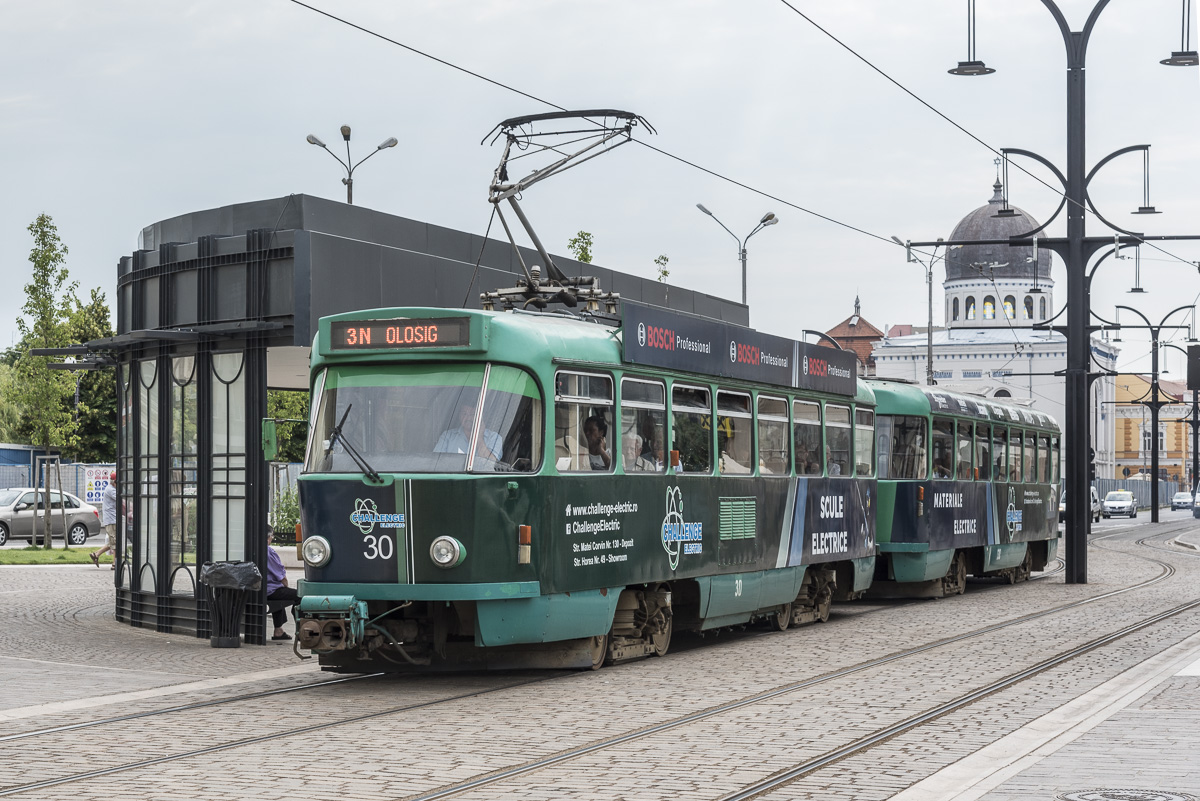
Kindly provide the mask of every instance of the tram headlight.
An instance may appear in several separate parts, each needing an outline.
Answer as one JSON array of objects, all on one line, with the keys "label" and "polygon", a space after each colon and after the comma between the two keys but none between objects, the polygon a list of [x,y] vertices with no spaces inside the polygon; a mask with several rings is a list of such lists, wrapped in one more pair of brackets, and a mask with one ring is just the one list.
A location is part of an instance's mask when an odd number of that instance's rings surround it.
[{"label": "tram headlight", "polygon": [[331,547],[328,541],[320,536],[311,536],[304,540],[301,548],[303,560],[308,566],[316,568],[322,567],[331,560]]},{"label": "tram headlight", "polygon": [[464,561],[466,554],[465,547],[455,538],[447,536],[440,536],[433,541],[430,548],[430,555],[432,560],[438,567],[447,569],[458,566]]}]

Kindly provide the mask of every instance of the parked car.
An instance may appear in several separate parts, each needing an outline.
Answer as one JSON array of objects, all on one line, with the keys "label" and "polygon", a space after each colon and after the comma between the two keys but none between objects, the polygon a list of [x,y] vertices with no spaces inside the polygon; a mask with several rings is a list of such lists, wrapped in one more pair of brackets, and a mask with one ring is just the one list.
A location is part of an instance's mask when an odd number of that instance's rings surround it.
[{"label": "parked car", "polygon": [[1132,493],[1127,490],[1115,490],[1108,493],[1105,498],[1103,504],[1102,517],[1107,518],[1117,515],[1127,515],[1132,519],[1137,517],[1137,503]]},{"label": "parked car", "polygon": [[[1097,489],[1094,487],[1089,487],[1089,512],[1094,522],[1098,522],[1101,518],[1102,510],[1102,502]],[[1066,501],[1066,493],[1064,492],[1060,495],[1059,514],[1059,522],[1065,521]]]},{"label": "parked car", "polygon": [[[45,491],[32,488],[0,489],[0,545],[5,544],[10,538],[34,541],[34,517],[38,518],[37,528],[40,537],[43,531],[42,520],[45,510]],[[52,538],[63,539],[64,527],[71,545],[83,545],[87,538],[100,532],[101,528],[98,508],[82,501],[73,494],[50,491]],[[60,506],[65,507],[65,527]]]},{"label": "parked car", "polygon": [[1172,510],[1181,509],[1187,509],[1193,507],[1193,496],[1190,492],[1183,491],[1174,494],[1171,501],[1171,506]]}]

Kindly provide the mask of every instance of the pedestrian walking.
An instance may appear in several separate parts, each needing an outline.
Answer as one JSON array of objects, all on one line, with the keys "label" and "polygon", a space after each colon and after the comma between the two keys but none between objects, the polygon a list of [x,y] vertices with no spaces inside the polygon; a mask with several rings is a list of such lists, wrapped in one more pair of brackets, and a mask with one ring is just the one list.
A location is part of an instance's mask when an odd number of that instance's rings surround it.
[{"label": "pedestrian walking", "polygon": [[99,567],[99,558],[108,552],[113,553],[114,563],[111,569],[115,569],[117,526],[117,474],[114,470],[109,477],[109,482],[104,492],[103,497],[101,515],[101,523],[106,538],[105,545],[97,551],[90,553],[90,557],[94,564]]}]

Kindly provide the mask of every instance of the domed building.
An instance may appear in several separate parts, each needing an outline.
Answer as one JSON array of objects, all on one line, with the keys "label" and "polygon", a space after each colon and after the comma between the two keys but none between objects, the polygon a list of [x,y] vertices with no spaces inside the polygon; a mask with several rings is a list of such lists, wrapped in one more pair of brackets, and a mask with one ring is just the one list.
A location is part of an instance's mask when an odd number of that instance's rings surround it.
[{"label": "domed building", "polygon": [[[1005,203],[1002,184],[997,178],[990,201],[963,217],[946,240],[952,242],[980,242],[937,249],[934,266],[944,265],[944,327],[935,327],[932,336],[934,382],[940,386],[985,397],[1010,398],[1053,416],[1062,426],[1065,420],[1066,337],[1061,333],[1032,327],[1052,321],[1055,314],[1050,250],[985,243],[990,240],[1005,240],[1038,228],[1042,224],[1027,212]],[[905,330],[904,336],[885,336],[873,349],[876,376],[900,378],[923,384],[927,381],[927,333],[911,333],[913,326],[895,326],[888,331]],[[1113,409],[1114,384],[1110,376],[1093,382],[1090,388],[1092,437],[1098,477],[1111,477],[1115,469]],[[1093,369],[1115,369],[1119,350],[1108,342],[1092,338]]]}]

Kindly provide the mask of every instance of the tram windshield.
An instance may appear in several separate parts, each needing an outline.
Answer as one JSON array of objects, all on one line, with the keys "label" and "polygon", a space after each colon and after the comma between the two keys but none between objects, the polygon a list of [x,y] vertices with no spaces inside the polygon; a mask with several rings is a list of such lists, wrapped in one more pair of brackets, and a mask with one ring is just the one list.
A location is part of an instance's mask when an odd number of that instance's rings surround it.
[{"label": "tram windshield", "polygon": [[[516,368],[502,365],[446,364],[440,365],[363,365],[331,367],[325,374],[304,469],[308,472],[357,473],[361,470],[342,443],[346,441],[377,472],[453,473],[468,472],[468,457],[474,453],[469,472],[532,472],[541,461],[542,396],[532,376]],[[333,430],[345,418],[341,431],[330,448]]]}]

